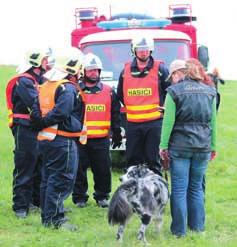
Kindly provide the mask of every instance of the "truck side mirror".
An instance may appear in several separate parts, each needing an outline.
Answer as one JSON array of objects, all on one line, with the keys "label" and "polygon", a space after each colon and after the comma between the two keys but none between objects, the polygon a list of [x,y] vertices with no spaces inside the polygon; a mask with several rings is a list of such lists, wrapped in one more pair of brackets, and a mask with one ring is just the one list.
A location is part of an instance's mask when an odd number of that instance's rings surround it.
[{"label": "truck side mirror", "polygon": [[203,45],[199,47],[198,50],[198,59],[204,67],[206,71],[208,69],[209,59],[208,48],[205,46]]}]

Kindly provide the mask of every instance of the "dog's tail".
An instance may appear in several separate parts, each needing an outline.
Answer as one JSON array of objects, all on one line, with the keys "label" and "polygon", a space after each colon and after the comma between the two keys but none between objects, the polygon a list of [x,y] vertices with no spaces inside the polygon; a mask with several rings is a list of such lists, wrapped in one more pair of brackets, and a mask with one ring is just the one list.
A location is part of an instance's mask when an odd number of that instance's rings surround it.
[{"label": "dog's tail", "polygon": [[110,225],[120,224],[125,225],[128,220],[132,214],[133,213],[132,206],[129,202],[126,195],[130,193],[133,186],[134,185],[130,185],[131,181],[133,183],[137,181],[133,180],[135,181],[132,180],[121,185],[120,186],[115,192],[110,202],[109,208],[108,211],[108,221]]}]

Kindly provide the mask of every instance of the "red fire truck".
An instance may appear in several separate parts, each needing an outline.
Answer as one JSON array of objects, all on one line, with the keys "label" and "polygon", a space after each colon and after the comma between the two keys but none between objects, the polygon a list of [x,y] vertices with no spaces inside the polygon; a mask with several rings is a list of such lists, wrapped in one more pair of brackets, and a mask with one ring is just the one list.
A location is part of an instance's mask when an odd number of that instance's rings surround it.
[{"label": "red fire truck", "polygon": [[193,23],[196,19],[192,14],[192,10],[191,5],[187,4],[169,5],[169,13],[167,18],[156,18],[147,15],[132,13],[124,13],[113,15],[107,18],[103,15],[98,15],[98,9],[93,7],[89,8],[77,8],[75,11],[76,29],[71,32],[71,45],[78,48],[85,54],[91,52],[100,57],[103,65],[103,70],[101,74],[102,81],[107,84],[116,88],[120,73],[126,61],[131,61],[131,40],[138,35],[143,36],[151,36],[154,40],[155,48],[152,54],[154,58],[164,61],[168,67],[174,59],[187,59],[191,57],[198,58],[206,68],[208,63],[208,49],[204,46],[198,47],[196,35],[197,31]]}]

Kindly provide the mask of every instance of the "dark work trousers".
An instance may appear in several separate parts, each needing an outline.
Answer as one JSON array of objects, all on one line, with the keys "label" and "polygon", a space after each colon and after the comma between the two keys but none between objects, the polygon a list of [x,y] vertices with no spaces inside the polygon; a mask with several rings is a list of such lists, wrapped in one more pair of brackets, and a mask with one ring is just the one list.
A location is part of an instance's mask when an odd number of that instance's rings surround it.
[{"label": "dark work trousers", "polygon": [[58,227],[65,222],[64,213],[64,208],[63,204],[65,199],[70,195],[73,189],[74,184],[77,172],[78,162],[79,157],[78,154],[78,149],[75,139],[58,136],[52,141],[40,141],[39,145],[42,156],[42,177],[40,189],[41,207],[41,212],[42,224],[46,226],[51,226]]},{"label": "dark work trousers", "polygon": [[141,164],[145,162],[151,170],[157,173],[160,173],[161,167],[160,162],[159,149],[162,121],[160,118],[159,120],[155,120],[146,122],[139,123],[129,122],[127,124],[126,139],[127,137],[126,146],[126,154],[128,165],[129,166]]},{"label": "dark work trousers", "polygon": [[40,190],[41,176],[42,160],[42,158],[40,154],[39,155],[37,159],[37,163],[36,168],[34,174],[33,181],[33,185],[32,198],[31,203],[35,206],[40,207]]},{"label": "dark work trousers", "polygon": [[79,144],[80,161],[76,180],[72,196],[72,199],[75,204],[80,201],[87,201],[89,197],[87,193],[88,189],[87,170],[90,166],[93,174],[94,184],[94,191],[93,196],[96,201],[109,198],[109,194],[111,191],[111,161],[109,147],[110,143],[108,138],[98,138],[94,139],[88,139],[86,145]]},{"label": "dark work trousers", "polygon": [[38,132],[33,130],[26,126],[16,125],[12,127],[12,131],[15,141],[14,159],[15,167],[13,171],[13,210],[16,211],[21,210],[25,210],[27,213],[29,209],[29,205],[32,201],[33,182],[36,175],[37,169],[37,161],[39,153],[39,148],[38,144],[37,137]]}]

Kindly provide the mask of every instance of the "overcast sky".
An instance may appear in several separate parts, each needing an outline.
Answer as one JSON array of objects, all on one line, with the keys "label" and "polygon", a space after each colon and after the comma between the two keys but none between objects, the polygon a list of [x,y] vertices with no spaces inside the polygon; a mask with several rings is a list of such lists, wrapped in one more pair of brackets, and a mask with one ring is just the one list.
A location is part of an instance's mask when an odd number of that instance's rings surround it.
[{"label": "overcast sky", "polygon": [[211,60],[210,67],[218,67],[222,75],[226,79],[237,79],[237,65],[236,61],[237,51],[237,35],[236,26],[237,22],[236,17],[237,11],[234,0],[216,1],[186,0],[182,1],[152,0],[75,0],[6,0],[0,0],[0,30],[1,34],[0,45],[0,64],[15,64],[19,63],[27,50],[36,47],[52,46],[57,51],[61,51],[70,46],[70,37],[71,31],[75,28],[74,9],[77,7],[90,7],[97,6],[100,14],[109,15],[109,3],[111,6],[112,14],[120,12],[137,12],[149,14],[158,17],[163,17],[168,16],[168,5],[171,3],[192,3],[193,14],[197,16],[198,20],[196,24],[198,31],[198,43],[208,45]]}]

